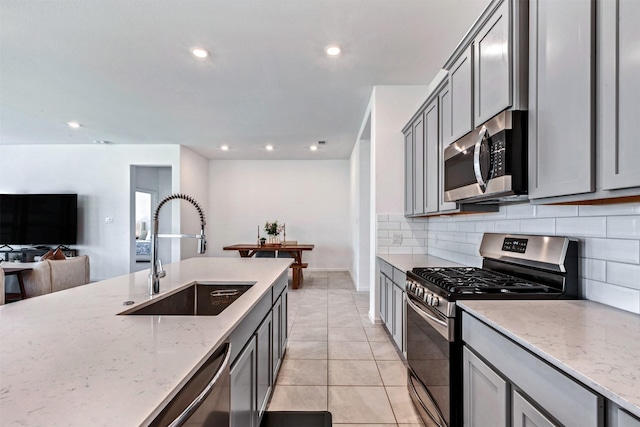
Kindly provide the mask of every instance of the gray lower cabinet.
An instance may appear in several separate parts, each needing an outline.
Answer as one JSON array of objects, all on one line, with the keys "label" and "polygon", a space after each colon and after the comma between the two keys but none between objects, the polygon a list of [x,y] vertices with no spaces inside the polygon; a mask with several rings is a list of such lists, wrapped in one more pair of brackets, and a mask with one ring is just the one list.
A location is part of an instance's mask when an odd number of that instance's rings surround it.
[{"label": "gray lower cabinet", "polygon": [[268,398],[270,397],[273,383],[272,370],[272,348],[273,344],[272,337],[273,330],[272,313],[270,312],[264,320],[256,332],[256,387],[258,416],[261,417],[268,403]]},{"label": "gray lower cabinet", "polygon": [[640,419],[629,413],[612,402],[608,402],[607,425],[609,427],[640,427]]},{"label": "gray lower cabinet", "polygon": [[595,148],[594,91],[594,2],[590,0],[561,1],[553,0],[530,0],[529,77],[529,121],[528,125],[529,161],[529,198],[534,199],[593,192],[595,188],[594,152]]},{"label": "gray lower cabinet", "polygon": [[463,355],[464,425],[470,427],[474,426],[479,427],[487,426],[506,427],[508,418],[508,398],[509,388],[507,382],[466,347],[463,347]]},{"label": "gray lower cabinet", "polygon": [[518,391],[514,390],[512,397],[512,427],[557,427],[558,425],[545,416],[545,415],[531,404],[526,398],[521,395]]},{"label": "gray lower cabinet", "polygon": [[273,390],[273,386],[285,352],[287,339],[287,272],[285,272],[274,285],[269,293],[264,296],[245,317],[232,333],[230,337],[233,361],[230,369],[231,381],[230,385],[231,391],[231,410],[230,419],[232,427],[258,427],[263,413],[266,408]]},{"label": "gray lower cabinet", "polygon": [[[462,336],[465,347],[463,382],[465,421],[469,416],[469,425],[497,425],[530,426],[554,426],[559,425],[589,427],[604,427],[605,403],[604,398],[565,374],[468,313],[462,312]],[[488,421],[492,414],[485,414],[482,405],[494,406],[496,419],[488,424],[472,423],[474,418]],[[502,389],[502,382],[506,383],[507,393],[511,393],[510,400]],[[506,406],[506,412],[502,410],[501,399]]]},{"label": "gray lower cabinet", "polygon": [[258,427],[257,422],[258,421],[256,387],[256,338],[252,337],[242,352],[238,357],[231,368],[230,373],[231,378],[230,427]]},{"label": "gray lower cabinet", "polygon": [[403,353],[406,349],[405,339],[406,335],[406,310],[405,306],[406,302],[405,287],[406,273],[395,268],[383,260],[378,257],[378,263],[380,267],[379,284],[378,290],[380,298],[378,308],[379,314],[387,330],[398,349]]},{"label": "gray lower cabinet", "polygon": [[392,284],[393,315],[392,338],[400,351],[404,351],[404,332],[406,328],[404,324],[405,320],[405,301],[404,290],[395,284]]}]

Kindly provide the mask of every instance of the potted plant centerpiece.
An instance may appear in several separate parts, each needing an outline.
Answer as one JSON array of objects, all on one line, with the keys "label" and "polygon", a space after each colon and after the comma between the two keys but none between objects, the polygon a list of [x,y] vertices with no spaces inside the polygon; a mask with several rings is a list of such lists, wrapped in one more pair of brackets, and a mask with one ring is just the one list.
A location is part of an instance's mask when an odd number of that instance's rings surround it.
[{"label": "potted plant centerpiece", "polygon": [[268,235],[267,245],[280,245],[279,235],[283,229],[283,225],[278,224],[277,219],[273,222],[269,222],[267,221],[265,225],[264,230]]}]

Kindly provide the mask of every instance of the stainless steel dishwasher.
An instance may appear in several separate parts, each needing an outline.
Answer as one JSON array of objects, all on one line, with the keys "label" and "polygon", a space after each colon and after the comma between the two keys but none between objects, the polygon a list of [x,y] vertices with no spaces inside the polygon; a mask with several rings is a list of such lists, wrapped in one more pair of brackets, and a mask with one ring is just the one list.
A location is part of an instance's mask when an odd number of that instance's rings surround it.
[{"label": "stainless steel dishwasher", "polygon": [[231,343],[226,343],[212,355],[150,424],[150,426],[168,426],[172,427],[185,426],[199,426],[228,427],[230,423],[230,369]]}]

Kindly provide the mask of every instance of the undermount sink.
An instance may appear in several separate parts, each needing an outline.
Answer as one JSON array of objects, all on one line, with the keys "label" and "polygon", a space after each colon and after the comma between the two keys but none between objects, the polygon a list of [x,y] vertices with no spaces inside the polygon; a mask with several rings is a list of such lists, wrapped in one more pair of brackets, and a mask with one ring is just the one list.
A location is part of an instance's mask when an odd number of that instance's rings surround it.
[{"label": "undermount sink", "polygon": [[225,282],[197,282],[178,291],[157,299],[153,300],[146,304],[124,311],[119,315],[166,315],[189,316],[214,316],[219,314],[234,302],[245,292],[252,287],[253,283]]}]

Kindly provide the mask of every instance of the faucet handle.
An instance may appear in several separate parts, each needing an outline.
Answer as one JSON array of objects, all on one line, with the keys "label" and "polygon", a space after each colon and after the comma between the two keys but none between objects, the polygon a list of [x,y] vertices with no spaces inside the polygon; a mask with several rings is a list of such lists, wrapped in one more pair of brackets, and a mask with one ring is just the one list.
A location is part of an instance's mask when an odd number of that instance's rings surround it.
[{"label": "faucet handle", "polygon": [[158,266],[157,275],[158,278],[162,278],[166,276],[166,271],[164,271],[161,260],[159,258],[157,261]]}]

